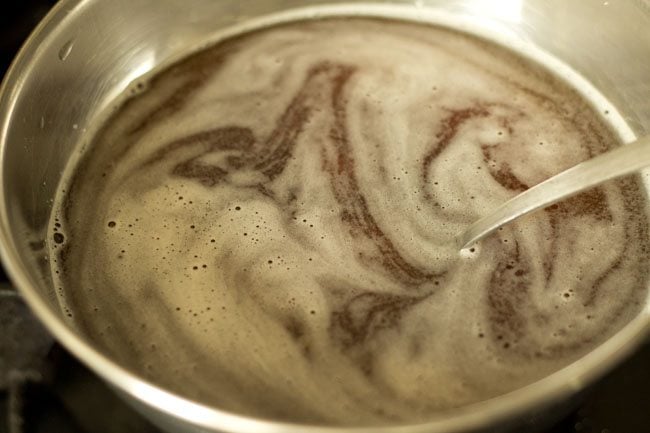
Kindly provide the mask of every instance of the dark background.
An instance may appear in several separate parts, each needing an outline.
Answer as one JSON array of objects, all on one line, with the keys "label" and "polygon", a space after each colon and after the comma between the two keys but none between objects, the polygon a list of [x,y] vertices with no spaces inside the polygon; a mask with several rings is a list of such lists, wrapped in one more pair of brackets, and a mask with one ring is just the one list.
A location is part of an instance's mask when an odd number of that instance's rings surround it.
[{"label": "dark background", "polygon": [[[127,407],[97,378],[58,345],[48,343],[47,349],[36,364],[40,379],[31,379],[28,374],[16,384],[0,386],[0,433],[154,433],[158,431]],[[594,386],[586,396],[580,408],[565,418],[547,433],[650,433],[650,344],[646,344],[638,353]],[[20,46],[39,21],[57,1],[51,0],[11,1],[0,6],[0,78],[4,74]],[[20,316],[21,339],[33,333],[35,339],[49,339],[10,287],[0,268],[0,285],[5,281],[0,298],[0,335],[11,327],[4,316]],[[22,359],[23,348],[5,347],[7,339],[0,338],[0,369],[6,366],[12,358]],[[13,350],[9,355],[2,350]]]},{"label": "dark background", "polygon": [[25,39],[42,18],[56,2],[55,0],[5,0],[0,6],[0,77],[3,76],[12,58]]}]

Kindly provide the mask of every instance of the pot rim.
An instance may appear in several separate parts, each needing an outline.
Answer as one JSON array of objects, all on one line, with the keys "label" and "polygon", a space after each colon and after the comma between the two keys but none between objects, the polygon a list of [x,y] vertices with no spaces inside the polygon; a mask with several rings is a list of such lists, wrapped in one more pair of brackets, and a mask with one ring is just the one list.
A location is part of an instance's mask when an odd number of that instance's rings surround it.
[{"label": "pot rim", "polygon": [[9,222],[6,199],[4,166],[9,126],[16,100],[20,97],[25,78],[33,69],[32,55],[53,35],[68,16],[73,14],[75,9],[84,7],[93,0],[60,0],[37,26],[23,45],[7,72],[0,88],[0,178],[2,182],[0,189],[0,257],[11,280],[36,316],[63,346],[108,383],[144,404],[179,420],[199,427],[229,432],[254,432],[321,433],[346,431],[361,433],[409,433],[461,432],[499,423],[513,417],[532,414],[534,410],[546,407],[582,390],[623,360],[642,343],[650,332],[650,305],[618,332],[592,351],[571,364],[534,383],[485,401],[442,412],[435,418],[427,422],[389,426],[341,427],[280,422],[239,415],[207,406],[177,395],[139,377],[101,353],[71,328],[49,305],[38,292],[36,282],[18,253]]}]

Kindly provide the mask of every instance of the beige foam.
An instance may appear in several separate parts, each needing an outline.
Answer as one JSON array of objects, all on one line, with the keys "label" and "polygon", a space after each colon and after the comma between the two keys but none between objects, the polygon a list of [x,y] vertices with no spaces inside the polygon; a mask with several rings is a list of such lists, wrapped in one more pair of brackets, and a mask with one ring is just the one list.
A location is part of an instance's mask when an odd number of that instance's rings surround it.
[{"label": "beige foam", "polygon": [[646,294],[647,222],[641,211],[644,197],[635,180],[621,181],[515,223],[481,244],[471,258],[461,258],[448,242],[470,222],[521,190],[616,143],[615,137],[588,103],[545,71],[490,43],[437,27],[394,21],[357,18],[298,22],[247,34],[203,51],[151,78],[146,90],[123,105],[98,132],[58,200],[52,228],[65,235],[64,244],[51,243],[62,304],[71,311],[74,324],[118,360],[145,377],[182,395],[238,413],[287,420],[346,425],[395,423],[428,419],[440,410],[490,398],[539,379],[591,350],[637,313]]}]

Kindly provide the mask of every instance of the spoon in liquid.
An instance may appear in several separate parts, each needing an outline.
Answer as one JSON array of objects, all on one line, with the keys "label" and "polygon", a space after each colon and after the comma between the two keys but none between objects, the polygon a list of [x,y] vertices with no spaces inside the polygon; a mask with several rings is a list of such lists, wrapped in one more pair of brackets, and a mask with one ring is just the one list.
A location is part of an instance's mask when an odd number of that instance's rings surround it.
[{"label": "spoon in liquid", "polygon": [[647,136],[578,164],[540,183],[509,200],[487,215],[475,222],[455,239],[461,251],[470,246],[502,226],[517,218],[539,209],[544,208],[578,193],[612,179],[630,174],[650,165],[650,136]]}]

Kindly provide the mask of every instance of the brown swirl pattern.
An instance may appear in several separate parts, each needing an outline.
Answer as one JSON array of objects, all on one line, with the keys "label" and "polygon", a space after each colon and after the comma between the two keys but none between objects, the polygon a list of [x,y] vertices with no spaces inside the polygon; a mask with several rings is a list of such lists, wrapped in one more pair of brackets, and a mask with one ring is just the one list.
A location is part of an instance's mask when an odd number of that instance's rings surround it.
[{"label": "brown swirl pattern", "polygon": [[630,178],[581,195],[510,225],[478,246],[473,258],[461,258],[450,242],[467,224],[499,203],[563,169],[610,147],[617,140],[595,111],[570,88],[541,69],[490,43],[444,29],[398,21],[358,18],[336,18],[287,24],[235,37],[191,55],[151,77],[144,91],[126,101],[103,123],[64,186],[52,224],[53,275],[60,284],[60,299],[75,325],[113,357],[145,377],[180,394],[235,412],[274,419],[346,425],[423,421],[441,410],[490,398],[532,382],[564,366],[588,352],[637,314],[647,296],[648,226],[643,211],[645,196],[636,178]]}]

